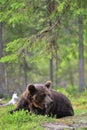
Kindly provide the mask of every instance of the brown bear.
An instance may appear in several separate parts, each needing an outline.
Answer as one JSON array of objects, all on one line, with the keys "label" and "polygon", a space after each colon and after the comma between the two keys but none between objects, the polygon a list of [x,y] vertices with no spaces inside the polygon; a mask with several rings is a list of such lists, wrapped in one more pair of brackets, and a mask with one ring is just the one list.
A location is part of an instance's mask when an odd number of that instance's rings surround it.
[{"label": "brown bear", "polygon": [[22,96],[16,108],[16,109],[10,111],[10,113],[14,113],[12,112],[20,110],[22,109],[27,110],[30,112],[37,114],[46,115],[54,117],[59,118],[67,116],[72,116],[74,115],[74,111],[72,107],[72,105],[70,101],[66,96],[61,93],[57,92],[56,91],[51,89],[51,87],[50,89],[51,83],[52,82],[48,81],[44,84],[29,84],[26,89],[22,95]]}]

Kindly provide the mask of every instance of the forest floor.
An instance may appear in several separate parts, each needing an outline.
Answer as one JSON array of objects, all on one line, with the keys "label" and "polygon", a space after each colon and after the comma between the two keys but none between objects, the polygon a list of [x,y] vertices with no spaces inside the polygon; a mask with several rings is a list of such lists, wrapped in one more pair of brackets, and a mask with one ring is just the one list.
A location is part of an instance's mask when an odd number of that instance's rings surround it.
[{"label": "forest floor", "polygon": [[41,125],[43,126],[45,130],[87,130],[87,113],[84,113],[84,114],[71,117],[61,118],[63,119],[57,119],[56,122],[49,123],[45,123]]},{"label": "forest floor", "polygon": [[[75,115],[71,117],[67,117],[59,119],[51,118],[50,118],[46,116],[37,116],[33,114],[33,115],[28,114],[28,116],[25,111],[16,112],[16,113],[12,115],[8,113],[8,111],[13,109],[16,106],[10,105],[12,106],[0,107],[0,130],[87,130],[87,93],[84,94],[78,95],[78,93],[75,97],[75,94],[72,98],[71,96],[71,101],[74,108]],[[7,100],[3,101],[6,102],[7,102]]]}]

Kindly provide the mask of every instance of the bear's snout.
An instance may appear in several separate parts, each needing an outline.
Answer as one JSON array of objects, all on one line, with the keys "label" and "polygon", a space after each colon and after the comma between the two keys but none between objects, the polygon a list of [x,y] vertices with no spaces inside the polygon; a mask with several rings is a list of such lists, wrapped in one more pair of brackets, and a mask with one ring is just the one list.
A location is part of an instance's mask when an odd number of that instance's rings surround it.
[{"label": "bear's snout", "polygon": [[52,99],[48,105],[52,106],[53,105],[53,101]]},{"label": "bear's snout", "polygon": [[52,97],[46,96],[45,101],[45,108],[47,108],[47,107],[52,105],[53,104],[53,100],[50,98]]}]

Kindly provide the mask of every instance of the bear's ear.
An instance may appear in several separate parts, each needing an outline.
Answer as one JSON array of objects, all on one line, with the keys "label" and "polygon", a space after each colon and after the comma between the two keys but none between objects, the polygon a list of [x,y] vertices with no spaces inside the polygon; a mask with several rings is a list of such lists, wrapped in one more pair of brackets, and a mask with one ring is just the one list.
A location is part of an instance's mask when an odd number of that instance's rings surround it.
[{"label": "bear's ear", "polygon": [[28,89],[31,95],[34,95],[36,92],[37,91],[34,85],[33,84],[29,84],[28,87]]},{"label": "bear's ear", "polygon": [[52,82],[51,81],[47,81],[45,84],[46,87],[49,88],[50,88]]}]

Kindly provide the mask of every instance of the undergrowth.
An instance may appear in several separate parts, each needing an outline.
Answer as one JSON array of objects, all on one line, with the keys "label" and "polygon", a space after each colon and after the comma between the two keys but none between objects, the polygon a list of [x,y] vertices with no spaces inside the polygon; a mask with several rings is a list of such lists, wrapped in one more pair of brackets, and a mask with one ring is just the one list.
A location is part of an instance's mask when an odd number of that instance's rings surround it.
[{"label": "undergrowth", "polygon": [[[43,130],[42,124],[46,122],[55,122],[58,120],[54,118],[52,118],[45,116],[38,115],[38,116],[34,114],[30,114],[27,112],[23,110],[18,112],[15,112],[15,113],[11,115],[8,111],[13,109],[15,107],[13,106],[9,106],[5,107],[0,107],[0,130]],[[72,94],[70,94],[64,90],[61,92],[63,93],[71,100],[74,110],[76,116],[78,116],[82,114],[87,113],[87,93],[86,91],[82,93]],[[60,91],[62,90],[57,90]]]},{"label": "undergrowth", "polygon": [[[30,114],[26,111],[22,110],[23,111],[16,112],[13,114],[12,115],[7,112],[7,109],[9,108],[10,110],[10,107],[9,107],[7,108],[3,108],[4,110],[4,112],[0,112],[0,130],[43,130],[42,126],[40,125],[44,122],[48,122],[49,121],[51,122],[56,119],[49,118],[46,116],[42,116],[38,115],[38,116],[34,114]],[[0,111],[2,111],[2,108],[1,109]]]}]

